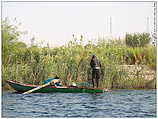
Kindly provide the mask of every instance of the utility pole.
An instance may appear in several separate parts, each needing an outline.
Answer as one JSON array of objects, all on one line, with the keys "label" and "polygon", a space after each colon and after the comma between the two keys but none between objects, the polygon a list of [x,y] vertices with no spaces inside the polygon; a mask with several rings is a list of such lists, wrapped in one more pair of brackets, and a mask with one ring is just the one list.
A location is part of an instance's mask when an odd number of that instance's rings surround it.
[{"label": "utility pole", "polygon": [[112,17],[110,15],[110,34],[112,34]]},{"label": "utility pole", "polygon": [[146,26],[147,24],[146,28],[146,32],[149,33],[149,17],[147,17],[147,22]]}]

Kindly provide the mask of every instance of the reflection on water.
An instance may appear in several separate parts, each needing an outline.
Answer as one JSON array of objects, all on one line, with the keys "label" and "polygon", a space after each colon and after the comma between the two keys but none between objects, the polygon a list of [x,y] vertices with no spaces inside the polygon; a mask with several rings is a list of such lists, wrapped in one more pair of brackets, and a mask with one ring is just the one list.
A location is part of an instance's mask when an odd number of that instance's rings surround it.
[{"label": "reflection on water", "polygon": [[2,116],[5,117],[27,117],[25,118],[32,117],[156,117],[156,90],[117,90],[109,92],[95,94],[91,93],[44,93],[37,93],[25,95],[16,93],[7,92],[3,92],[2,97]]}]

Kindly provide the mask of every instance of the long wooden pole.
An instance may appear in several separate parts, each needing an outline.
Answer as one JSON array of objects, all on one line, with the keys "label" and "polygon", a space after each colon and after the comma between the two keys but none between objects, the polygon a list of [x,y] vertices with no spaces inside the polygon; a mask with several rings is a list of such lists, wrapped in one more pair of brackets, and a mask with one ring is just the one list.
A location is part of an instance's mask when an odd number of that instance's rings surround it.
[{"label": "long wooden pole", "polygon": [[56,83],[54,82],[58,82],[58,80],[56,79],[53,80],[45,84],[32,89],[23,93],[24,94],[28,94],[40,89],[45,87],[49,85],[53,82]]}]

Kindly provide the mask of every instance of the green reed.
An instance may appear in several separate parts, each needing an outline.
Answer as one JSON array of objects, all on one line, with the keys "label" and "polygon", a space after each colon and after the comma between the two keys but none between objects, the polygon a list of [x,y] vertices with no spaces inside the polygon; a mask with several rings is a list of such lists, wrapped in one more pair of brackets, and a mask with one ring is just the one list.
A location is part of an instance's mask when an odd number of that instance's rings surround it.
[{"label": "green reed", "polygon": [[[147,81],[140,76],[133,79],[131,79],[128,76],[127,71],[119,67],[122,65],[146,65],[152,69],[152,70],[156,70],[156,48],[150,45],[143,47],[130,47],[126,45],[124,40],[114,39],[109,41],[105,39],[107,38],[97,40],[99,41],[95,44],[89,41],[89,44],[83,45],[84,40],[83,36],[79,39],[75,38],[66,45],[54,48],[44,47],[46,48],[40,48],[34,45],[27,47],[21,42],[17,41],[19,37],[18,31],[14,32],[16,29],[12,28],[13,26],[6,25],[3,29],[2,40],[3,38],[2,57],[2,82],[5,86],[5,80],[12,80],[25,83],[36,84],[42,84],[44,80],[50,77],[59,76],[62,80],[65,85],[69,85],[73,82],[79,83],[86,82],[91,82],[91,76],[92,70],[91,72],[90,62],[92,54],[96,54],[102,65],[101,72],[100,87],[105,88],[147,88],[145,87],[151,88],[155,87],[155,82],[156,78],[153,77],[153,81]],[[11,34],[15,32],[17,34]]]}]

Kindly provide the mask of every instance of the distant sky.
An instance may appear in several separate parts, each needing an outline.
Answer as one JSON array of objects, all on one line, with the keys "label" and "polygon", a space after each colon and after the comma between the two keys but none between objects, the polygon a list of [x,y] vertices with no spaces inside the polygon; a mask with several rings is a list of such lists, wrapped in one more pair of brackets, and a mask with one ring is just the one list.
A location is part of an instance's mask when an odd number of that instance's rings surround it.
[{"label": "distant sky", "polygon": [[[126,33],[143,32],[153,32],[154,4],[153,2],[2,2],[2,20],[6,17],[12,20],[16,18],[19,23],[21,23],[20,29],[23,31],[28,31],[28,34],[21,38],[21,40],[30,45],[30,38],[35,37],[37,44],[43,42],[43,46],[49,43],[51,47],[59,46],[68,43],[68,41],[73,39],[72,34],[79,38],[81,34],[83,35],[85,42],[89,40],[97,39],[99,37],[108,37],[110,36],[115,37],[119,37],[123,38]],[[112,26],[111,31],[112,29],[112,34],[110,34],[110,15],[112,19]],[[149,19],[149,27],[147,27],[147,16]]]}]

